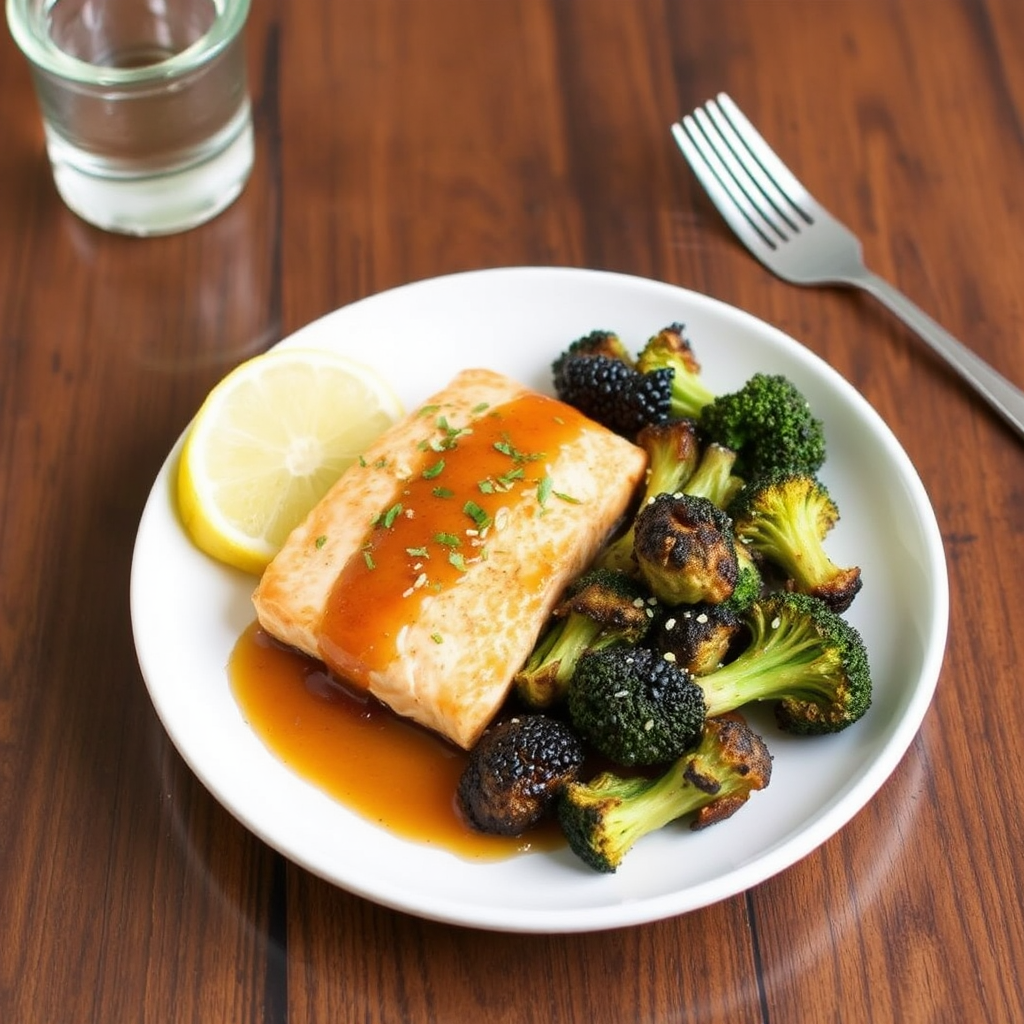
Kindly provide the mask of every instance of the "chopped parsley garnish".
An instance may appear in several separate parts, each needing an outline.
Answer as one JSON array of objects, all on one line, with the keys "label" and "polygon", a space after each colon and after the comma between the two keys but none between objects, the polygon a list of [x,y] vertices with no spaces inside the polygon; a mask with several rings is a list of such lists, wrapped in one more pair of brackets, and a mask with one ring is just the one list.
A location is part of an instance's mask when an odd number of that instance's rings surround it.
[{"label": "chopped parsley garnish", "polygon": [[402,513],[403,507],[401,503],[397,503],[387,509],[383,516],[381,522],[384,527],[390,529],[393,525],[398,516]]},{"label": "chopped parsley garnish", "polygon": [[445,461],[442,459],[437,461],[434,465],[427,468],[422,471],[422,477],[426,479],[433,479],[440,475],[443,471],[445,467]]},{"label": "chopped parsley garnish", "polygon": [[553,482],[550,476],[544,476],[538,484],[537,493],[537,501],[542,507],[545,506],[552,492],[553,486]]},{"label": "chopped parsley garnish", "polygon": [[326,543],[327,539],[327,535],[319,535],[315,541],[315,546],[317,550],[322,549]]},{"label": "chopped parsley garnish", "polygon": [[470,500],[463,505],[463,510],[473,521],[478,530],[483,530],[492,524],[492,517],[479,505],[471,500]]},{"label": "chopped parsley garnish", "polygon": [[456,448],[459,437],[472,433],[472,429],[467,427],[453,427],[444,415],[439,415],[435,424],[443,436],[430,441],[430,449],[439,452],[446,451]]},{"label": "chopped parsley garnish", "polygon": [[434,535],[434,540],[441,545],[452,548],[456,548],[461,546],[461,539],[457,535],[446,532],[440,532]]},{"label": "chopped parsley garnish", "polygon": [[519,451],[511,442],[507,434],[502,440],[495,442],[493,446],[499,452],[511,458],[518,463],[536,461],[545,457],[544,452],[534,453],[527,453]]}]

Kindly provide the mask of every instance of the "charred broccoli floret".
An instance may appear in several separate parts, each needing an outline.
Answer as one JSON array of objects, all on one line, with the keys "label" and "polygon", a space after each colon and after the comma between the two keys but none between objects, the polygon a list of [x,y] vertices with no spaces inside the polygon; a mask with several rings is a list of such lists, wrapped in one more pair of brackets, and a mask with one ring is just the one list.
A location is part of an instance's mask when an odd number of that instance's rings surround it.
[{"label": "charred broccoli floret", "polygon": [[792,589],[819,597],[836,612],[843,612],[849,607],[862,585],[860,567],[838,567],[825,551],[825,537],[839,519],[839,510],[824,484],[812,475],[776,471],[756,478],[745,485],[729,508],[737,537],[764,558],[782,571]]},{"label": "charred broccoli floret", "polygon": [[685,493],[706,498],[721,508],[726,509],[744,484],[743,480],[734,474],[733,470],[737,455],[733,450],[712,441],[705,446],[697,466],[681,488]]},{"label": "charred broccoli floret", "polygon": [[652,638],[654,648],[696,677],[719,668],[734,648],[743,632],[743,623],[739,616],[728,604],[702,604],[675,609],[659,623]]},{"label": "charred broccoli floret", "polygon": [[737,453],[735,472],[744,479],[777,469],[815,474],[824,462],[826,453],[823,425],[812,413],[805,397],[786,376],[756,373],[737,391],[721,394],[701,410],[699,422],[706,439],[721,444]]},{"label": "charred broccoli floret", "polygon": [[572,850],[589,866],[600,872],[614,872],[635,843],[644,836],[687,814],[695,814],[690,828],[701,829],[732,816],[747,800],[750,794],[769,785],[773,760],[763,740],[736,714],[708,720],[698,747],[675,761],[658,779],[623,778],[606,771],[589,782],[574,781],[565,788],[557,804],[559,821]]},{"label": "charred broccoli floret", "polygon": [[657,599],[668,606],[705,602],[720,603],[734,595],[739,574],[738,558],[730,516],[706,498],[677,493],[658,495],[639,511],[634,522],[634,554],[640,572]]},{"label": "charred broccoli floret", "polygon": [[723,666],[695,680],[703,691],[709,718],[757,701],[775,701],[776,720],[782,729],[796,734],[820,734],[840,731],[862,717],[871,705],[872,685],[867,654],[861,635],[853,626],[818,599],[808,595],[782,591],[759,599],[742,617],[751,639],[737,656]]},{"label": "charred broccoli floret", "polygon": [[[641,509],[657,495],[665,493],[676,493],[686,484],[701,460],[701,453],[695,421],[688,419],[680,419],[646,426],[636,435],[636,443],[645,450],[648,456],[648,466],[640,505]],[[596,564],[625,571],[635,571],[636,565],[633,555],[635,519],[623,533],[610,542],[598,557]]]},{"label": "charred broccoli floret", "polygon": [[473,828],[486,833],[519,836],[547,815],[564,786],[576,778],[585,757],[581,741],[566,723],[548,716],[537,714],[506,718],[487,731],[471,751],[457,788],[457,800],[462,813]]},{"label": "charred broccoli floret", "polygon": [[598,568],[585,573],[571,585],[553,614],[553,620],[541,637],[527,661],[515,678],[516,693],[531,708],[547,708],[563,699],[579,657],[588,650],[597,650],[615,644],[635,644],[644,637],[652,617],[646,601],[647,592],[634,578],[623,572]]},{"label": "charred broccoli floret", "polygon": [[674,417],[696,417],[704,406],[710,403],[715,396],[701,379],[701,367],[689,341],[684,335],[684,325],[674,322],[649,339],[637,359],[637,369],[644,373],[668,369],[672,371],[670,414]]},{"label": "charred broccoli floret", "polygon": [[566,349],[552,363],[553,382],[557,393],[563,385],[563,372],[567,364],[578,357],[601,356],[621,361],[632,369],[635,365],[634,360],[626,346],[615,332],[604,330],[594,330],[570,343]]},{"label": "charred broccoli floret", "polygon": [[612,647],[582,656],[571,680],[568,695],[568,709],[573,726],[596,751],[622,765],[652,765],[671,761],[693,744],[700,735],[705,716],[704,693],[682,670],[649,648]]},{"label": "charred broccoli floret", "polygon": [[560,365],[556,360],[555,391],[559,399],[573,406],[591,418],[621,435],[631,438],[647,424],[662,422],[668,418],[672,374],[668,371],[641,373],[622,359],[610,355],[594,354],[566,358]]}]

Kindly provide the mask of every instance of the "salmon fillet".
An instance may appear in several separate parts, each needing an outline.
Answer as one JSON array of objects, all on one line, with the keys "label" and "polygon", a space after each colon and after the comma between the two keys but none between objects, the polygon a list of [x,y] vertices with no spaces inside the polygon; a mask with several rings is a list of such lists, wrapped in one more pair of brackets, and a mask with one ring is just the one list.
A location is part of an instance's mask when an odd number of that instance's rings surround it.
[{"label": "salmon fillet", "polygon": [[350,467],[293,533],[263,575],[253,597],[258,619],[268,634],[320,660],[352,685],[365,689],[391,708],[467,749],[474,744],[504,700],[516,672],[526,660],[562,591],[587,565],[624,514],[647,465],[644,451],[563,404],[490,370],[461,371],[449,385],[382,435],[358,463]]}]

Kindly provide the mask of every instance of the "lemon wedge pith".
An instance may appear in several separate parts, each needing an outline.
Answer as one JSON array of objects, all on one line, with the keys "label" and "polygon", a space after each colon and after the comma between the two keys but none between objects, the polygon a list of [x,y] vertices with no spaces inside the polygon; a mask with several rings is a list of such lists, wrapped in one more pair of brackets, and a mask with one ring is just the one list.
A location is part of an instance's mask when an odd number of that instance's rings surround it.
[{"label": "lemon wedge pith", "polygon": [[370,368],[326,349],[274,349],[237,366],[210,392],[190,426],[181,455],[177,478],[178,507],[184,526],[196,545],[214,558],[251,573],[260,573],[290,533],[350,464],[402,414],[401,404],[385,382]]}]

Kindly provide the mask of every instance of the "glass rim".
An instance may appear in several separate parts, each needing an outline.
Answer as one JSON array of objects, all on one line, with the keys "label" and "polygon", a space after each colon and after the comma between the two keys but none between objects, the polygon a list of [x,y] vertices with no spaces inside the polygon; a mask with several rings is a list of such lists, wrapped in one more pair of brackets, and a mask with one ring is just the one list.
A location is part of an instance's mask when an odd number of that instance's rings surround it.
[{"label": "glass rim", "polygon": [[52,40],[47,31],[45,15],[54,4],[37,0],[6,0],[7,21],[12,36],[21,51],[35,68],[66,80],[94,86],[126,86],[151,83],[156,80],[172,79],[202,66],[223,50],[242,31],[249,12],[251,0],[210,0],[217,13],[209,30],[187,48],[163,60],[137,67],[122,68],[91,64],[62,51]]}]

